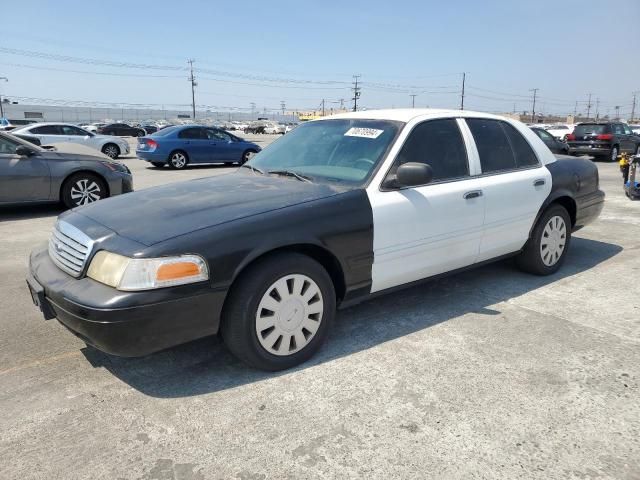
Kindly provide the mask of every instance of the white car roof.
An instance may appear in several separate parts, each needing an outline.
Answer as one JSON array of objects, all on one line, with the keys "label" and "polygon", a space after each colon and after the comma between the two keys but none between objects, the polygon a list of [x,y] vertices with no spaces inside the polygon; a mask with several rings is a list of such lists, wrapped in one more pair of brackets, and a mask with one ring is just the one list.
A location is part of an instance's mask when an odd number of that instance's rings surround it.
[{"label": "white car roof", "polygon": [[504,117],[482,112],[464,110],[442,109],[432,109],[409,108],[405,109],[384,109],[342,113],[323,118],[330,119],[342,118],[347,119],[365,119],[388,120],[405,122],[405,123],[417,118],[432,118],[465,117],[476,117],[496,119],[504,119]]},{"label": "white car roof", "polygon": [[20,128],[31,128],[41,126],[52,125],[73,126],[71,127],[84,128],[82,127],[81,127],[76,124],[67,123],[63,122],[40,122],[36,123],[30,124]]}]

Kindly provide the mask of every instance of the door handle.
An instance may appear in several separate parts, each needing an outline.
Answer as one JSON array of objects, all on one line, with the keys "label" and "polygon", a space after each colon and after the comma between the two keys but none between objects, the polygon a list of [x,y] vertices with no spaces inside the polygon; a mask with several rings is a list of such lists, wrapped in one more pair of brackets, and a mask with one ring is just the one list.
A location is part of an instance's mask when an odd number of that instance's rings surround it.
[{"label": "door handle", "polygon": [[537,179],[533,182],[533,186],[536,187],[542,186],[545,185],[546,181],[543,179]]},{"label": "door handle", "polygon": [[481,197],[483,194],[482,190],[476,190],[465,193],[463,196],[463,198],[467,200],[470,199]]}]

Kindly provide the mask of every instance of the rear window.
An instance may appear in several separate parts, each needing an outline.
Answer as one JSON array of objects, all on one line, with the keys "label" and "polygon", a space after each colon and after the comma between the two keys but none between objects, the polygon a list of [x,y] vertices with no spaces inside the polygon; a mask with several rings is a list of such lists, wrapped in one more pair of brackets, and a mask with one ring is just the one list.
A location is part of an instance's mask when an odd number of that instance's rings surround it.
[{"label": "rear window", "polygon": [[576,136],[581,136],[593,134],[602,134],[609,133],[609,129],[608,125],[602,124],[580,124],[575,127],[573,134]]},{"label": "rear window", "polygon": [[154,138],[155,137],[162,137],[170,134],[174,132],[181,127],[175,126],[170,126],[172,127],[167,127],[159,130],[153,133]]}]

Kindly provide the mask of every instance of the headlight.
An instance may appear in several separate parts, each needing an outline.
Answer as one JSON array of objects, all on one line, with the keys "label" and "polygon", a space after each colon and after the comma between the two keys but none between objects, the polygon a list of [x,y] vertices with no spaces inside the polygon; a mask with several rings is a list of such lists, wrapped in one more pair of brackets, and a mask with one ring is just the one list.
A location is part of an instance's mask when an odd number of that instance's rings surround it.
[{"label": "headlight", "polygon": [[139,259],[130,258],[106,251],[100,251],[93,257],[86,276],[122,291],[133,291],[146,290],[186,284],[207,280],[209,276],[207,265],[204,259],[196,255]]}]

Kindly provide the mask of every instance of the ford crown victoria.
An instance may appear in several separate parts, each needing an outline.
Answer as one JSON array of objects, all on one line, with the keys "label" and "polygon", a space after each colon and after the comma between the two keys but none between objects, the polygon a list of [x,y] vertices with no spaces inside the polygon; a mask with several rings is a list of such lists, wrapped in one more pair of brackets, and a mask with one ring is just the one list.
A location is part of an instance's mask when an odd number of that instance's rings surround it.
[{"label": "ford crown victoria", "polygon": [[518,122],[489,114],[460,111],[410,109],[372,111],[343,114],[303,124],[255,156],[232,174],[166,185],[81,207],[60,216],[49,242],[31,253],[28,283],[33,299],[47,318],[55,318],[84,341],[108,353],[124,356],[139,356],[218,332],[230,350],[251,366],[267,370],[286,369],[309,359],[325,340],[337,309],[424,280],[513,255],[521,269],[539,275],[553,274],[564,263],[573,232],[597,218],[605,202],[596,167],[590,161],[577,158],[557,159],[531,129]]}]

